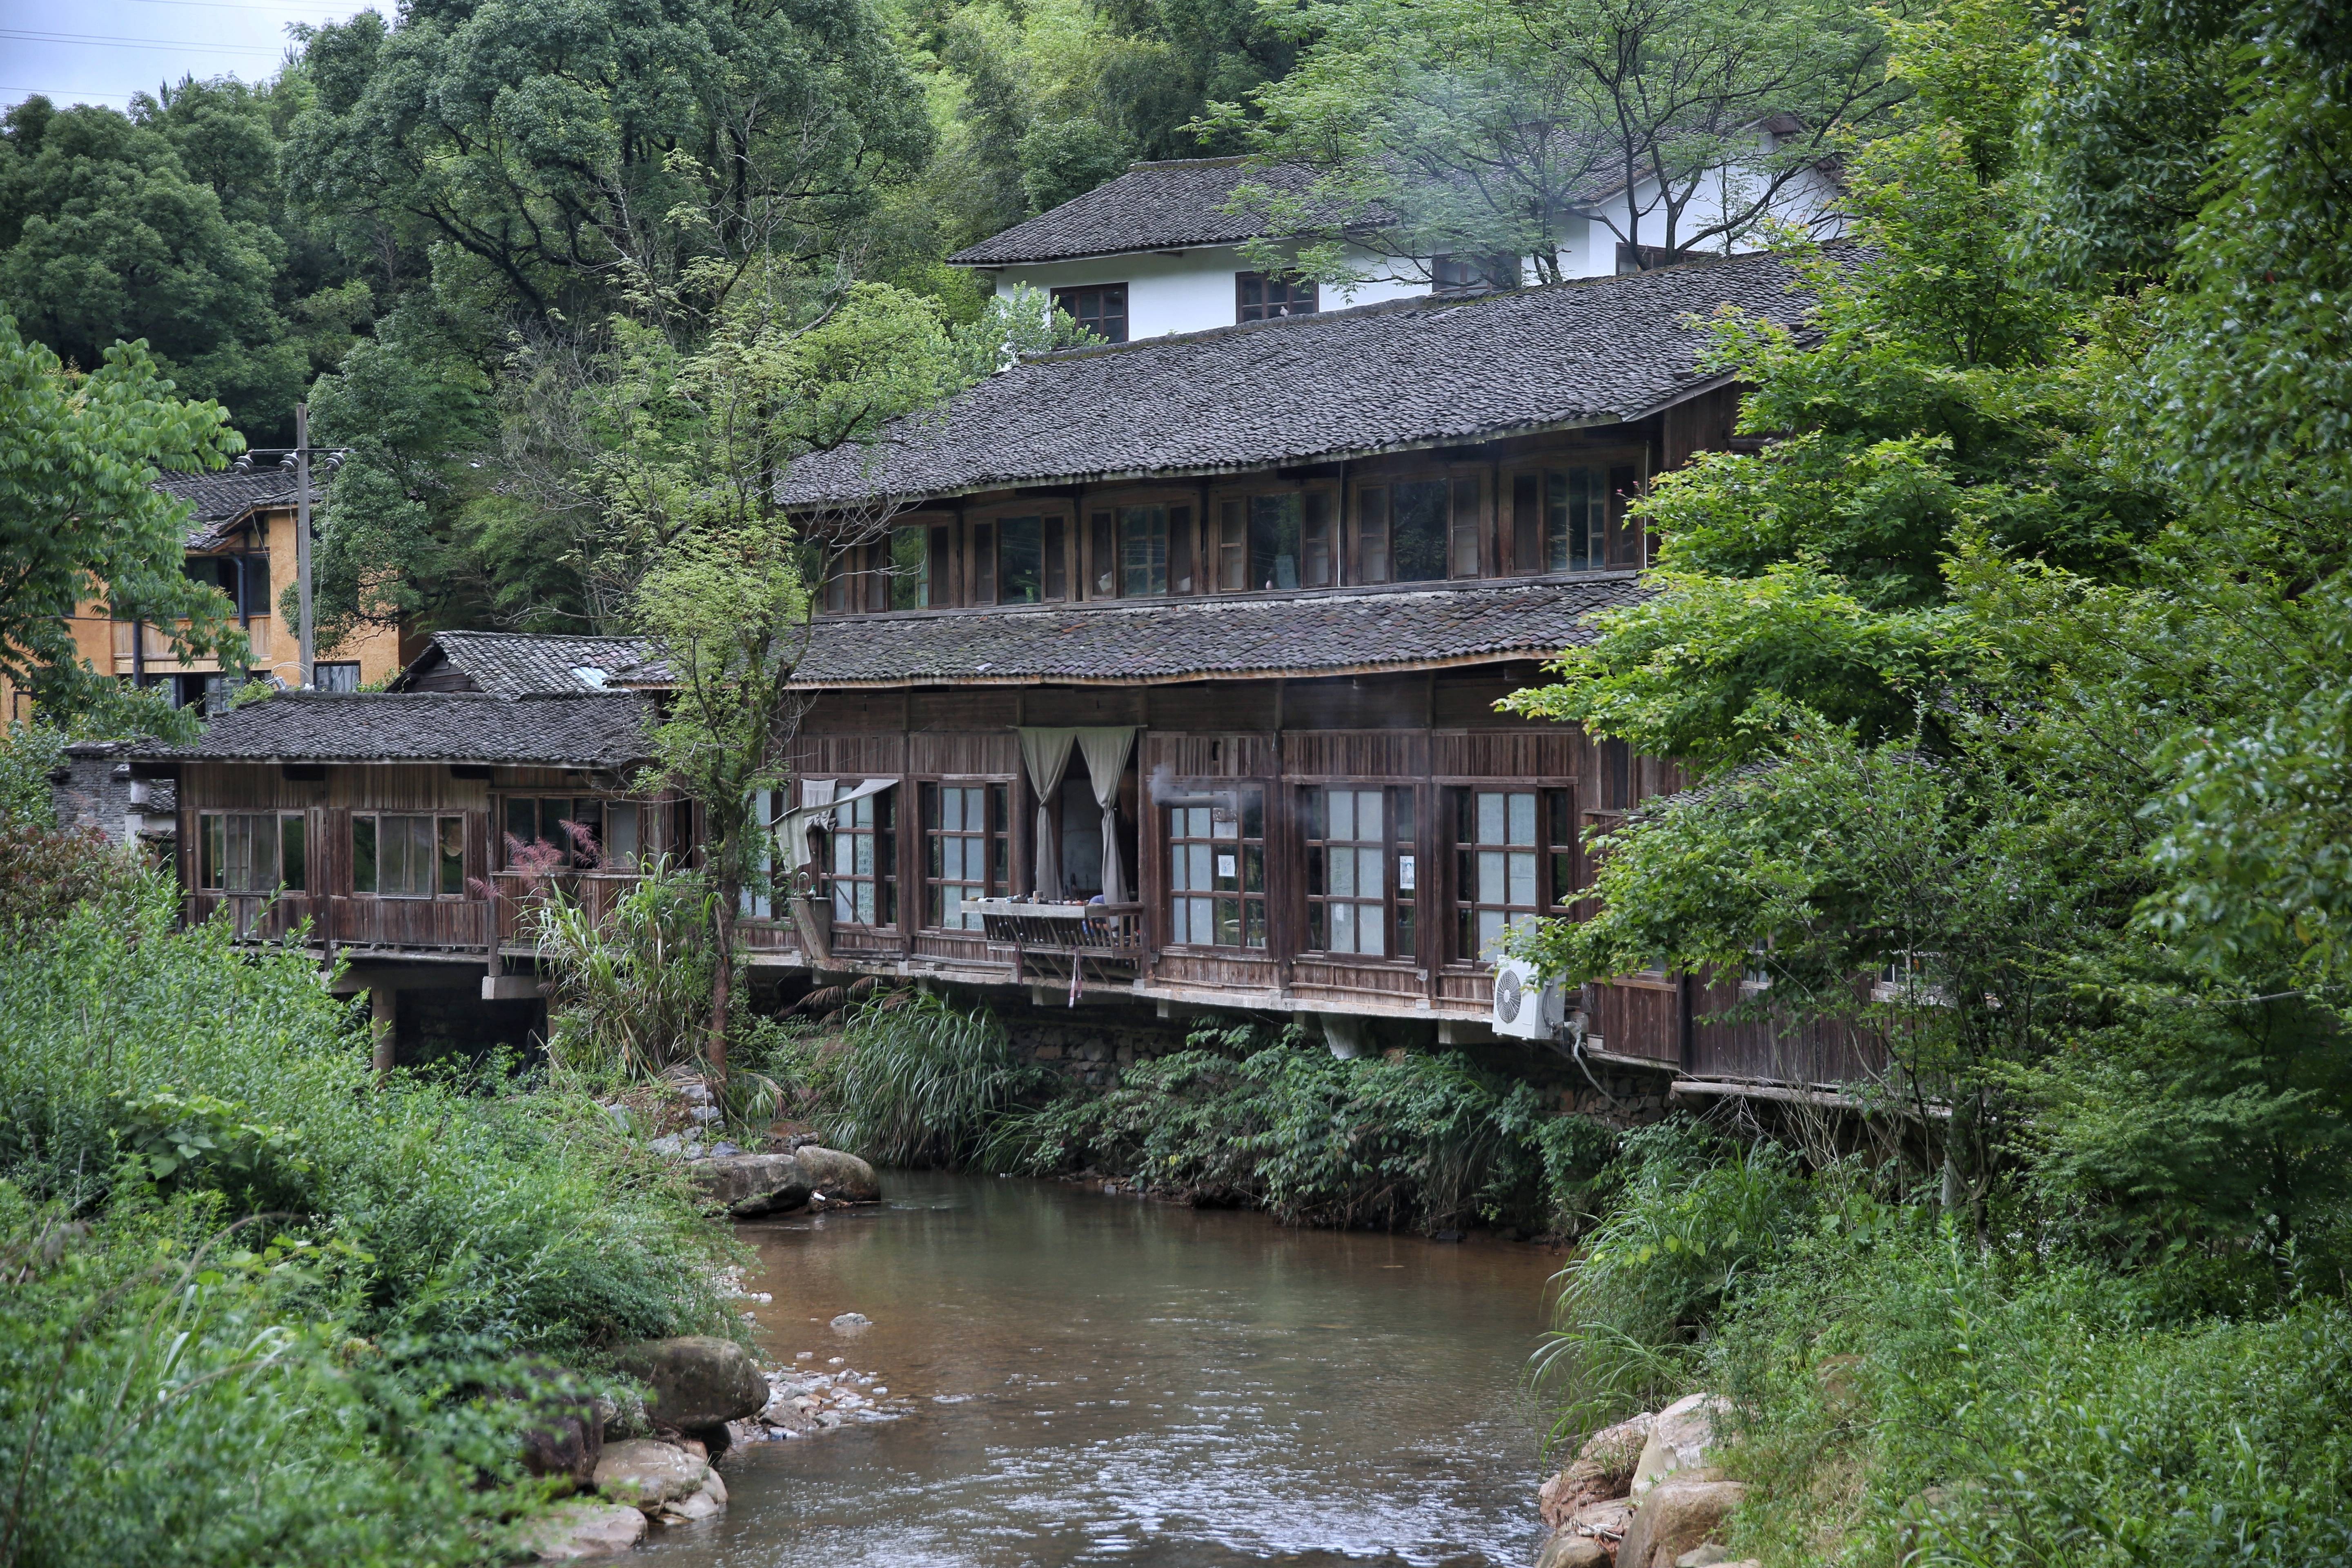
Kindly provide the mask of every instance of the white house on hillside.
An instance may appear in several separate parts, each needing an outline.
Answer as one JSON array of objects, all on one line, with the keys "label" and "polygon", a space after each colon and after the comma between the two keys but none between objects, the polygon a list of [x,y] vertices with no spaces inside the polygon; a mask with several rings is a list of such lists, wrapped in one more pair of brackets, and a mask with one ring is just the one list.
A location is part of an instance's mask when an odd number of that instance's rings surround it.
[{"label": "white house on hillside", "polygon": [[[1265,272],[1243,257],[1240,247],[1269,231],[1262,217],[1229,210],[1235,188],[1246,182],[1306,184],[1305,171],[1249,169],[1239,157],[1137,163],[1124,175],[950,257],[950,263],[974,269],[1002,295],[1024,286],[1047,291],[1057,306],[1112,343],[1437,293],[1472,292],[1488,286],[1478,268],[1433,258],[1401,260],[1360,245],[1349,247],[1359,281],[1348,288],[1330,288]],[[1590,278],[1640,270],[1639,262],[1617,236],[1628,230],[1626,193],[1622,187],[1599,192],[1562,235],[1559,256],[1563,277]],[[1829,171],[1805,168],[1774,195],[1771,216],[1832,238],[1841,227],[1833,210],[1838,185]],[[1761,179],[1731,167],[1695,194],[1677,226],[1683,235],[1701,231],[1753,202]],[[1636,190],[1643,240],[1664,237],[1654,184]],[[1770,238],[1760,225],[1727,246],[1719,239],[1702,247],[1709,255],[1762,249]],[[1778,140],[1769,121],[1759,129],[1769,151]]]}]

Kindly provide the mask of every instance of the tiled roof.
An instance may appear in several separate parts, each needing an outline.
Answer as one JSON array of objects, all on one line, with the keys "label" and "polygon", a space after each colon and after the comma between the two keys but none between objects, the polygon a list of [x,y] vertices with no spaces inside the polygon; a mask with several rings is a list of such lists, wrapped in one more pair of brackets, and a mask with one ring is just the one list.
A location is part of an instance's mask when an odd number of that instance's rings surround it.
[{"label": "tiled roof", "polygon": [[1490,439],[1506,435],[1636,419],[1717,383],[1696,367],[1706,336],[1691,322],[1725,306],[1792,324],[1807,309],[1788,260],[1760,252],[1713,262],[1451,301],[1420,300],[1028,359],[964,391],[936,414],[895,422],[878,442],[804,458],[793,467],[784,491],[792,505],[820,506],[887,495],[911,499],[1037,484],[1213,474]]},{"label": "tiled roof", "polygon": [[1236,187],[1245,182],[1303,194],[1315,174],[1307,167],[1286,164],[1252,171],[1239,157],[1138,163],[1123,175],[948,258],[953,265],[996,267],[1129,252],[1240,243],[1268,231],[1263,216],[1225,211]]},{"label": "tiled roof", "polygon": [[181,748],[151,742],[139,747],[139,756],[163,761],[331,763],[335,762],[443,763],[624,768],[647,760],[647,700],[631,692],[503,699],[477,693],[279,693],[211,719],[198,742]]},{"label": "tiled roof", "polygon": [[[1201,599],[822,618],[795,683],[814,688],[877,684],[1087,682],[1133,683],[1204,679],[1219,675],[1325,675],[1549,655],[1588,637],[1584,618],[1642,593],[1633,574],[1614,574],[1276,595],[1223,595]],[[657,685],[664,674],[656,661],[622,677]]]},{"label": "tiled roof", "polygon": [[[296,506],[299,498],[292,454],[271,451],[247,452],[228,468],[211,471],[163,471],[154,488],[192,504],[187,547],[197,551],[218,544],[232,526],[254,510]],[[340,454],[322,455],[314,463],[310,495],[314,507],[323,503],[323,479],[339,460]]]},{"label": "tiled roof", "polygon": [[431,648],[410,665],[393,684],[393,690],[413,689],[453,677],[465,685],[449,684],[442,689],[470,689],[505,698],[571,694],[603,689],[606,677],[644,658],[647,644],[643,637],[520,634],[448,630],[433,636]]}]

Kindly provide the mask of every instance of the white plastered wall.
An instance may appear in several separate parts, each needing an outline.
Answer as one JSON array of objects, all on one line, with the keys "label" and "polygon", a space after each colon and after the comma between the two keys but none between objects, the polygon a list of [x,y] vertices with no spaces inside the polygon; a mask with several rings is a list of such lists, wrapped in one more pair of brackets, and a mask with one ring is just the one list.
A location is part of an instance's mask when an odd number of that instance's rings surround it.
[{"label": "white plastered wall", "polygon": [[[1129,341],[1236,324],[1237,315],[1236,273],[1254,269],[1233,247],[1201,247],[1179,252],[1139,252],[1091,259],[1006,267],[996,273],[995,292],[1007,295],[1023,285],[1045,290],[1125,282],[1128,286]],[[1366,252],[1351,249],[1349,258],[1363,280],[1349,290],[1325,288],[1321,302],[1327,310],[1428,294],[1426,279],[1398,275],[1403,271]]]}]

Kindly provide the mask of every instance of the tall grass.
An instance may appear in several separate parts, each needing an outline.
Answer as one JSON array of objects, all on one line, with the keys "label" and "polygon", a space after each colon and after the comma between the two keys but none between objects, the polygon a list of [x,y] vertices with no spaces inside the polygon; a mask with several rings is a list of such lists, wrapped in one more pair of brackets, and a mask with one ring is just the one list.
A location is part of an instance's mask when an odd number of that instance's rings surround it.
[{"label": "tall grass", "polygon": [[1051,1084],[1050,1075],[1021,1059],[1000,1020],[986,1006],[961,1009],[939,995],[911,991],[876,994],[848,1012],[840,1050],[817,1076],[820,1124],[828,1142],[885,1165],[964,1167],[980,1158],[993,1122]]},{"label": "tall grass", "polygon": [[601,921],[551,879],[535,891],[529,905],[530,924],[544,964],[551,1025],[548,1047],[551,1060],[567,1070],[600,1078],[648,1078],[699,1056],[707,1041],[716,964],[710,940],[710,902],[715,895],[703,878],[662,861],[620,896]]}]

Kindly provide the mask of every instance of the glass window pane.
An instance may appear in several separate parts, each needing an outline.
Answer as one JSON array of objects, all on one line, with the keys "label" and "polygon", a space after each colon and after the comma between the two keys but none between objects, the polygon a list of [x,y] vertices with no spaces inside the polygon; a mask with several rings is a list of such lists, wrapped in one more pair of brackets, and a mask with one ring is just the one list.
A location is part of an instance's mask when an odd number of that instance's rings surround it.
[{"label": "glass window pane", "polygon": [[373,816],[355,816],[352,821],[353,888],[355,891],[373,893],[377,890],[378,876],[376,845],[376,822]]},{"label": "glass window pane", "polygon": [[1295,589],[1300,585],[1299,564],[1301,507],[1298,494],[1253,496],[1249,500],[1249,586],[1254,589]]},{"label": "glass window pane", "polygon": [[1328,868],[1331,895],[1337,897],[1352,897],[1357,891],[1355,875],[1355,857],[1345,849],[1332,853],[1329,858]]},{"label": "glass window pane", "polygon": [[1122,596],[1166,595],[1169,544],[1168,510],[1163,506],[1125,507],[1118,510]]},{"label": "glass window pane", "polygon": [[1391,580],[1402,583],[1442,580],[1446,574],[1446,544],[1449,486],[1442,479],[1393,485],[1390,534]]},{"label": "glass window pane", "polygon": [[862,881],[856,884],[856,897],[857,914],[857,923],[871,924],[876,922],[876,889],[872,881]]},{"label": "glass window pane", "polygon": [[1508,842],[1514,845],[1533,845],[1536,841],[1536,798],[1532,793],[1516,793],[1508,795]]},{"label": "glass window pane", "polygon": [[629,803],[614,803],[607,819],[608,850],[612,863],[618,868],[633,868],[636,864],[639,847],[639,819],[637,806]]},{"label": "glass window pane", "polygon": [[1356,950],[1354,930],[1355,905],[1346,903],[1335,903],[1328,906],[1331,930],[1330,951],[1338,952],[1351,952]]},{"label": "glass window pane", "polygon": [[1507,842],[1507,798],[1499,793],[1480,793],[1476,797],[1476,832],[1475,842],[1483,844],[1501,844]]},{"label": "glass window pane", "polygon": [[1189,868],[1189,879],[1185,885],[1191,891],[1206,891],[1213,886],[1211,875],[1212,849],[1207,843],[1188,845]]},{"label": "glass window pane", "polygon": [[1328,929],[1328,906],[1318,902],[1310,904],[1308,911],[1308,949],[1318,951],[1329,951],[1329,939]]},{"label": "glass window pane", "polygon": [[1242,944],[1240,912],[1241,905],[1238,900],[1221,899],[1213,900],[1215,945],[1238,946]]},{"label": "glass window pane", "polygon": [[281,859],[281,875],[285,887],[299,892],[306,888],[307,869],[306,821],[301,816],[289,816],[280,818]]},{"label": "glass window pane", "polygon": [[1377,848],[1362,848],[1356,851],[1357,871],[1357,884],[1363,898],[1379,898],[1385,892],[1384,864],[1384,851]]},{"label": "glass window pane", "polygon": [[1318,845],[1309,845],[1307,854],[1307,890],[1310,896],[1321,896],[1328,892],[1325,876],[1326,848]]},{"label": "glass window pane", "polygon": [[1354,837],[1362,839],[1376,839],[1381,837],[1381,795],[1378,790],[1355,792],[1358,830]]},{"label": "glass window pane", "polygon": [[1476,902],[1499,905],[1507,902],[1506,854],[1497,850],[1482,850],[1476,855],[1477,871]]},{"label": "glass window pane", "polygon": [[1476,916],[1476,955],[1482,958],[1489,956],[1505,931],[1503,911],[1493,910],[1479,910]]},{"label": "glass window pane", "polygon": [[1033,604],[1044,601],[1043,519],[1039,516],[998,519],[997,531],[1000,565],[998,602],[1003,604]]},{"label": "glass window pane", "polygon": [[871,834],[861,832],[851,835],[853,849],[852,873],[860,876],[871,876],[875,870],[875,843]]},{"label": "glass window pane", "polygon": [[1262,846],[1252,844],[1244,847],[1242,853],[1243,862],[1243,890],[1255,893],[1265,890],[1264,866],[1264,850]]},{"label": "glass window pane", "polygon": [[1263,949],[1266,944],[1266,932],[1265,907],[1262,901],[1252,900],[1244,905],[1244,942],[1247,947]]},{"label": "glass window pane", "polygon": [[1368,956],[1384,956],[1383,929],[1385,922],[1381,908],[1376,904],[1359,907],[1358,952]]},{"label": "glass window pane", "polygon": [[896,529],[891,534],[889,551],[890,605],[895,611],[925,607],[929,602],[928,547],[930,531],[923,526]]},{"label": "glass window pane", "polygon": [[1187,900],[1191,913],[1191,935],[1189,940],[1195,944],[1209,945],[1214,942],[1214,933],[1211,912],[1212,901],[1204,898],[1194,898]]},{"label": "glass window pane", "polygon": [[1334,790],[1328,793],[1329,824],[1328,837],[1335,840],[1349,840],[1358,837],[1355,828],[1355,796],[1352,791]]},{"label": "glass window pane", "polygon": [[1508,903],[1517,906],[1528,906],[1537,903],[1536,872],[1537,858],[1533,853],[1513,853],[1508,856]]}]

